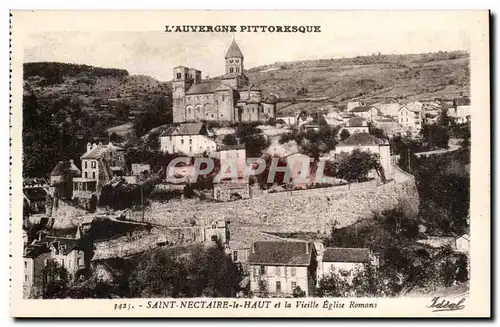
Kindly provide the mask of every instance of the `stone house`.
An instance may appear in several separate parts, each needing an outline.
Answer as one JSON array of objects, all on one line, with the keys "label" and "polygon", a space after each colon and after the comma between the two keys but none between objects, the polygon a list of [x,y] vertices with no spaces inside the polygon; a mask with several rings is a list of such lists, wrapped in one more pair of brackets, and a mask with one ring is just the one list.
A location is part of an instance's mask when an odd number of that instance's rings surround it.
[{"label": "stone house", "polygon": [[455,121],[455,122],[460,124],[467,123],[470,119],[471,114],[471,110],[470,99],[468,98],[458,98],[460,99],[455,99],[453,102],[453,109],[448,112],[452,111],[451,112],[450,117],[452,117]]},{"label": "stone house", "polygon": [[102,143],[96,144],[87,143],[87,152],[81,157],[82,163],[82,173],[81,177],[73,178],[73,197],[81,201],[83,205],[87,205],[92,197],[98,198],[102,188],[116,176],[124,176],[127,172],[124,150],[120,147],[117,147],[110,142],[104,146]]},{"label": "stone house", "polygon": [[170,127],[160,135],[160,148],[163,153],[180,153],[191,156],[200,155],[206,152],[208,153],[215,152],[217,148],[217,144],[205,124],[200,122],[195,123],[185,123]]},{"label": "stone house", "polygon": [[250,272],[250,291],[256,294],[268,293],[271,296],[280,296],[287,297],[292,296],[295,289],[299,287],[308,296],[312,296],[316,283],[317,270],[316,251],[313,243],[309,242],[267,241],[254,242],[248,259]]},{"label": "stone house", "polygon": [[393,118],[398,117],[398,112],[402,105],[400,101],[396,100],[389,100],[391,101],[387,101],[374,104],[373,106],[380,111],[382,115],[386,116],[395,117]]},{"label": "stone house", "polygon": [[374,118],[378,116],[378,111],[375,107],[371,106],[358,106],[349,111],[349,112],[353,114],[364,118],[368,120],[368,121],[372,121]]},{"label": "stone house", "polygon": [[368,133],[369,129],[367,119],[363,117],[356,116],[354,117],[349,117],[343,129],[348,131],[350,135],[357,133]]},{"label": "stone house", "polygon": [[418,132],[422,128],[423,114],[423,106],[418,102],[413,102],[402,106],[398,112],[398,121],[399,125],[412,132]]},{"label": "stone house", "polygon": [[45,179],[41,178],[25,178],[23,181],[23,193],[24,203],[26,203],[26,209],[30,208],[29,209],[29,214],[42,214],[47,212],[47,208],[48,204],[47,201],[50,197],[49,192],[49,185]]},{"label": "stone house", "polygon": [[71,198],[73,189],[73,178],[79,178],[82,174],[79,168],[74,164],[74,160],[70,159],[69,161],[59,161],[50,174],[50,178],[51,194],[57,193],[59,197]]},{"label": "stone house", "polygon": [[31,296],[34,287],[42,287],[47,281],[48,276],[44,276],[43,269],[51,261],[55,262],[59,266],[66,269],[71,278],[75,278],[79,272],[87,267],[87,256],[84,244],[80,233],[80,229],[78,229],[74,238],[54,236],[46,236],[42,233],[39,234],[39,238],[26,246],[23,258],[24,277],[23,280],[23,297],[27,298]]},{"label": "stone house", "polygon": [[327,247],[318,250],[318,280],[327,277],[333,270],[348,281],[351,282],[355,272],[363,270],[367,264],[371,264],[376,267],[378,267],[379,263],[378,257],[368,248],[335,248]]}]

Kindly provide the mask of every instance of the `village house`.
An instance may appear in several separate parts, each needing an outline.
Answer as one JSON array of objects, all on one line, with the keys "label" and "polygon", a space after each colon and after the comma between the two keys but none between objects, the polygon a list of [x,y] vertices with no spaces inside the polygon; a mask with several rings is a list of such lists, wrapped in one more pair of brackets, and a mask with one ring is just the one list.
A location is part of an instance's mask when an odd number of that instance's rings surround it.
[{"label": "village house", "polygon": [[455,239],[455,247],[458,252],[467,253],[469,252],[470,242],[470,236],[467,234],[463,234],[463,235]]},{"label": "village house", "polygon": [[[393,178],[394,173],[390,155],[390,145],[387,139],[381,139],[367,133],[355,133],[337,145],[335,151],[335,158],[340,158],[341,156],[349,154],[356,149],[373,153],[379,155],[380,159],[380,163],[383,169],[386,180],[389,180]],[[375,177],[376,173],[372,173],[371,176]]]},{"label": "village house", "polygon": [[47,200],[49,196],[49,185],[45,179],[41,178],[25,178],[23,181],[23,193],[24,201],[29,209],[29,214],[41,214],[46,213],[47,209]]},{"label": "village house", "polygon": [[396,134],[401,131],[401,127],[399,127],[397,120],[391,117],[384,116],[374,119],[372,123],[376,127],[382,129],[387,136],[392,136]]},{"label": "village house", "polygon": [[417,132],[421,129],[422,125],[423,116],[422,107],[417,105],[413,103],[409,103],[411,104],[403,105],[400,109],[398,113],[398,121],[399,125],[411,132]]},{"label": "village house", "polygon": [[173,122],[211,121],[237,121],[241,122],[266,121],[275,117],[275,97],[263,97],[262,91],[251,85],[248,78],[244,72],[244,57],[237,43],[233,40],[225,55],[225,74],[219,79],[210,79],[202,80],[200,70],[182,66],[174,67],[172,86],[173,92]]},{"label": "village house", "polygon": [[210,132],[204,123],[198,122],[196,123],[185,123],[170,127],[160,135],[160,150],[165,153],[180,153],[191,156],[200,155],[206,152],[207,153],[215,152],[217,148],[217,144],[213,138]]},{"label": "village house", "polygon": [[294,291],[298,288],[305,292],[306,296],[312,296],[316,282],[316,272],[317,268],[316,251],[313,243],[309,242],[267,241],[254,242],[248,259],[250,270],[250,291],[255,294],[267,293],[272,296],[292,296]]},{"label": "village house", "polygon": [[361,106],[354,108],[352,110],[348,111],[353,114],[364,118],[368,120],[368,121],[372,121],[374,118],[378,116],[378,111],[375,107],[371,106]]},{"label": "village house", "polygon": [[127,169],[124,152],[123,148],[115,146],[110,142],[105,145],[101,143],[97,144],[87,144],[87,152],[81,157],[82,165],[82,173],[81,177],[73,178],[73,197],[79,200],[83,206],[88,206],[91,198],[97,199],[103,187],[116,176],[123,176],[127,174]]},{"label": "village house", "polygon": [[79,168],[74,164],[74,160],[70,159],[69,161],[59,161],[52,171],[50,175],[50,190],[51,194],[57,193],[58,197],[68,198],[72,198],[73,184],[73,178],[79,178],[82,174]]},{"label": "village house", "polygon": [[44,269],[50,262],[54,262],[59,266],[66,269],[71,278],[75,278],[79,272],[86,268],[86,257],[85,248],[81,236],[80,229],[78,229],[74,238],[54,236],[46,236],[42,233],[39,234],[39,238],[35,240],[25,248],[25,252],[23,256],[24,265],[23,294],[25,298],[31,297],[36,290],[33,288],[39,288],[49,281],[50,276],[44,275]]},{"label": "village house", "polygon": [[351,282],[355,272],[362,271],[368,263],[375,267],[379,267],[379,259],[369,248],[337,248],[327,247],[318,249],[318,280],[327,277],[333,272],[335,272],[339,274],[349,282]]},{"label": "village house", "polygon": [[449,110],[449,116],[454,119],[455,123],[462,124],[466,123],[470,120],[471,112],[470,99],[468,98],[460,98],[454,100],[452,110]]},{"label": "village house", "polygon": [[373,105],[382,115],[387,116],[394,117],[394,118],[398,117],[398,113],[400,108],[401,108],[401,104],[400,101],[396,100],[391,100],[389,101],[377,103]]},{"label": "village house", "polygon": [[363,117],[355,116],[357,117],[350,117],[347,121],[346,125],[343,128],[343,130],[347,130],[348,131],[350,135],[357,133],[368,133],[369,129],[367,120]]},{"label": "village house", "polygon": [[354,108],[361,107],[365,106],[365,103],[361,101],[349,101],[348,103],[347,101],[346,110],[347,112],[351,112]]}]

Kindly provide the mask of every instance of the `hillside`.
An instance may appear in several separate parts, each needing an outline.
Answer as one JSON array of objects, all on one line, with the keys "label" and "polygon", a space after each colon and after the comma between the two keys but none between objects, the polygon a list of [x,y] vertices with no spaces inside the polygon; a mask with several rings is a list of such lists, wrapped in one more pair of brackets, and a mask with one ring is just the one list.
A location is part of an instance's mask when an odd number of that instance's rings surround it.
[{"label": "hillside", "polygon": [[266,92],[273,93],[279,96],[278,112],[289,113],[298,111],[308,106],[309,101],[323,105],[331,104],[343,106],[347,100],[361,99],[365,101],[378,101],[393,98],[398,98],[410,100],[445,99],[451,99],[462,96],[469,96],[470,90],[469,53],[457,51],[424,54],[392,55],[375,55],[351,58],[329,59],[275,63],[271,65],[261,66],[250,69],[247,73],[252,83]]},{"label": "hillside", "polygon": [[[118,125],[132,131],[132,139],[134,132],[133,124],[139,126],[140,132],[151,129],[151,125],[168,123],[171,118],[171,110],[170,89],[168,83],[162,83],[148,76],[132,76],[125,70],[102,68],[74,64],[41,62],[24,64],[23,131],[23,175],[28,176],[45,177],[59,160],[75,159],[77,164],[80,156],[84,153],[87,142],[107,142],[111,139],[116,140],[106,129]],[[114,129],[115,134],[124,134]]]},{"label": "hillside", "polygon": [[151,106],[155,105],[166,111],[170,111],[167,100],[170,95],[170,88],[168,84],[160,82],[149,76],[135,75],[129,75],[128,71],[119,69],[92,67],[93,66],[48,62],[24,63],[24,88],[25,94],[34,94],[40,101],[50,104],[70,96],[72,102],[78,104],[84,110],[92,114],[98,114],[100,118],[112,125],[118,125],[126,122],[143,112]]}]

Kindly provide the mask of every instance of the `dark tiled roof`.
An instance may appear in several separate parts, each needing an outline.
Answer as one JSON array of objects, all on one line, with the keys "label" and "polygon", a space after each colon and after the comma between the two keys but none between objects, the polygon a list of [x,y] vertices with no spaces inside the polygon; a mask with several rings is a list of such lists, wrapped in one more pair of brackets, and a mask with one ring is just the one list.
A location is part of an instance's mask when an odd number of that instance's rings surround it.
[{"label": "dark tiled roof", "polygon": [[259,242],[254,242],[252,248],[248,261],[252,264],[273,265],[305,266],[309,265],[311,261],[313,245],[312,243],[304,242],[273,241],[261,241]]},{"label": "dark tiled roof", "polygon": [[353,112],[367,112],[369,111],[374,107],[370,106],[358,106],[360,107],[356,107],[349,111],[352,113]]},{"label": "dark tiled roof", "polygon": [[378,145],[380,144],[380,140],[374,136],[367,133],[354,133],[346,139],[338,144],[337,147],[340,146],[358,146],[363,145],[365,146]]},{"label": "dark tiled roof", "polygon": [[99,159],[109,150],[107,145],[104,145],[100,144],[96,146],[91,150],[85,153],[81,158],[82,159]]},{"label": "dark tiled roof", "polygon": [[41,185],[45,185],[48,186],[47,182],[45,179],[41,178],[24,178],[23,181],[23,187],[32,187]]},{"label": "dark tiled roof", "polygon": [[225,58],[225,59],[230,58],[243,58],[243,55],[240,49],[235,40],[233,40],[229,48],[226,53]]},{"label": "dark tiled roof", "polygon": [[455,106],[466,106],[470,105],[470,99],[468,98],[457,98],[459,99],[455,99],[454,102]]},{"label": "dark tiled roof", "polygon": [[369,263],[369,256],[370,250],[367,248],[326,248],[323,257],[323,262],[340,262],[363,263]]},{"label": "dark tiled roof", "polygon": [[202,133],[203,125],[204,124],[200,122],[198,123],[185,123],[181,124],[177,127],[172,127],[167,129],[162,135],[198,135]]},{"label": "dark tiled roof", "polygon": [[363,123],[366,121],[361,117],[350,117],[348,121],[348,127],[362,127],[367,125]]},{"label": "dark tiled roof", "polygon": [[50,246],[55,242],[59,242],[59,248],[62,250],[62,254],[66,255],[76,249],[79,250],[84,250],[80,239],[62,237],[50,236],[46,236],[40,240],[36,240],[26,248],[25,257],[35,258],[42,254],[50,251]]},{"label": "dark tiled roof", "polygon": [[32,201],[41,201],[45,200],[47,196],[47,192],[44,188],[40,187],[41,188],[30,188],[24,189],[24,193],[29,200]]},{"label": "dark tiled roof", "polygon": [[221,83],[219,80],[212,80],[208,81],[202,81],[204,82],[198,84],[194,84],[187,90],[186,94],[190,95],[193,94],[206,94],[213,93],[218,87]]},{"label": "dark tiled roof", "polygon": [[73,162],[67,161],[59,161],[57,165],[54,168],[51,173],[51,176],[60,176],[64,174],[65,172],[70,171],[74,177],[79,176],[81,175],[81,171],[76,166]]}]

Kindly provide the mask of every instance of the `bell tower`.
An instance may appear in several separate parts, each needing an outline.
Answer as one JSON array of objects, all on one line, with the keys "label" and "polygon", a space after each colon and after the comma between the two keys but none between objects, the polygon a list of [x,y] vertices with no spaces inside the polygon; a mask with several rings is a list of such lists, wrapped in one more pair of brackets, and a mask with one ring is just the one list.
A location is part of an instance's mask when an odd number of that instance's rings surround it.
[{"label": "bell tower", "polygon": [[243,63],[244,59],[243,55],[239,47],[234,39],[233,39],[232,43],[227,51],[225,56],[225,60],[226,74],[232,74],[243,75],[243,71],[244,67]]}]

